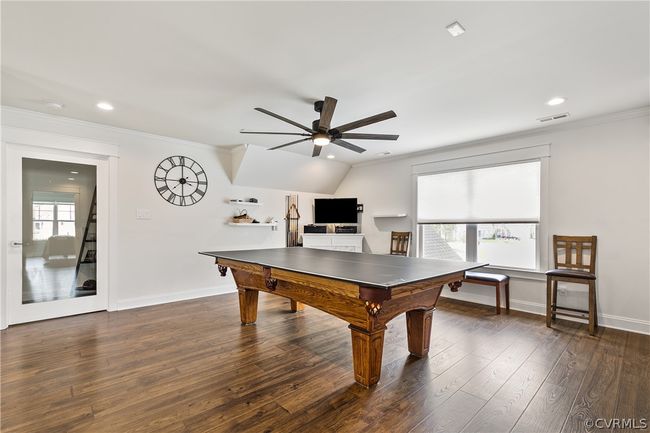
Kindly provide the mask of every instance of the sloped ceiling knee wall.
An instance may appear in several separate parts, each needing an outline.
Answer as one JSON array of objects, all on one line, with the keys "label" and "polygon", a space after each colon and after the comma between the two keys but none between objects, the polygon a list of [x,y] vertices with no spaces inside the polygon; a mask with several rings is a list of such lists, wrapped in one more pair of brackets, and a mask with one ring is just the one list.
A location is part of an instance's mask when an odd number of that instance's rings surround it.
[{"label": "sloped ceiling knee wall", "polygon": [[232,150],[232,159],[231,182],[236,185],[325,194],[333,194],[351,167],[347,164],[340,162],[306,156],[286,151],[269,151],[262,147],[251,145],[242,145]]}]

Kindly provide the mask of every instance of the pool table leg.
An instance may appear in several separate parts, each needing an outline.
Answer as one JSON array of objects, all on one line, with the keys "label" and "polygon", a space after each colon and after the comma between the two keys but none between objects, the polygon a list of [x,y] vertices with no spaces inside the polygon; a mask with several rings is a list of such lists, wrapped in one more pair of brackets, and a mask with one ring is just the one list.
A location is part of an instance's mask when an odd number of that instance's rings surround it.
[{"label": "pool table leg", "polygon": [[351,324],[349,327],[351,331],[353,356],[353,361],[355,380],[364,387],[368,387],[377,383],[380,378],[383,349],[384,334],[385,328],[377,331],[369,331],[354,327]]},{"label": "pool table leg", "polygon": [[290,307],[292,312],[296,312],[303,311],[304,309],[304,305],[303,303],[292,300],[290,300],[291,302],[291,307]]},{"label": "pool table leg", "polygon": [[406,312],[408,346],[408,349],[411,354],[418,357],[423,357],[427,355],[430,345],[430,339],[432,323],[432,314],[434,310],[433,308],[428,310],[414,310]]},{"label": "pool table leg", "polygon": [[257,317],[258,295],[259,292],[256,290],[242,289],[238,289],[239,299],[240,313],[240,317],[242,325],[250,325],[255,323]]}]

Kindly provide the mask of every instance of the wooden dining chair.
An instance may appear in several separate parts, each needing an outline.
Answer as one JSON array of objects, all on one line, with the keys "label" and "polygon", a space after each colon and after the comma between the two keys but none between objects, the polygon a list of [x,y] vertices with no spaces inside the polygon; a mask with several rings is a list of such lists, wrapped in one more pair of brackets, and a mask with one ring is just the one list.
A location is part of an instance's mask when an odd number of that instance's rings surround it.
[{"label": "wooden dining chair", "polygon": [[[580,318],[588,318],[590,335],[594,335],[598,325],[596,301],[596,276],[595,271],[597,236],[563,236],[553,235],[554,268],[546,272],[547,282],[546,326],[551,327],[551,322],[556,319],[556,315]],[[588,310],[584,310],[558,306],[557,301],[558,281],[588,285]]]},{"label": "wooden dining chair", "polygon": [[408,256],[408,252],[409,248],[411,233],[409,232],[397,232],[393,231],[391,234],[391,238],[390,255],[397,255]]}]

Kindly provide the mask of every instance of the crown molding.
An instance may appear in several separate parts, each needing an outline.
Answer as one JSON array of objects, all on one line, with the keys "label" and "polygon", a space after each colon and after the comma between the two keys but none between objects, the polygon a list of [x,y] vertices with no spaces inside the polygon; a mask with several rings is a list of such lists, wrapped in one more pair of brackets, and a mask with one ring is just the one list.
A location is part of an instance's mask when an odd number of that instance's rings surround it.
[{"label": "crown molding", "polygon": [[577,129],[630,119],[650,116],[650,106],[643,106],[636,108],[578,119],[565,121],[560,124],[543,126],[511,133],[494,136],[468,141],[450,144],[419,151],[413,152],[352,164],[352,168],[375,165],[407,159],[438,154],[444,152],[481,145],[511,140],[519,138],[532,137],[544,135],[555,132]]}]

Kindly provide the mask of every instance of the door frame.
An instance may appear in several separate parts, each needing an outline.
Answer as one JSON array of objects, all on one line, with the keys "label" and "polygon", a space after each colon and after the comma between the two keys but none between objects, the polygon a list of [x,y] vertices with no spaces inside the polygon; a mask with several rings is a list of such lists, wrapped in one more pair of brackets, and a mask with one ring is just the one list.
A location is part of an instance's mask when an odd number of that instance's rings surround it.
[{"label": "door frame", "polygon": [[12,239],[8,239],[9,211],[6,204],[8,196],[7,173],[8,164],[13,163],[9,157],[14,150],[30,153],[36,158],[45,159],[83,161],[97,161],[97,182],[98,194],[102,191],[97,204],[98,219],[101,213],[102,224],[97,227],[103,234],[102,248],[98,245],[105,258],[102,264],[98,263],[98,280],[103,275],[105,296],[101,309],[116,310],[117,252],[117,240],[118,202],[117,183],[119,152],[119,147],[109,143],[54,133],[7,126],[3,126],[0,154],[0,196],[2,203],[0,207],[0,269],[5,277],[0,279],[0,329],[4,329],[10,324],[16,323],[11,314],[11,297],[9,286],[8,259],[9,243]]}]

